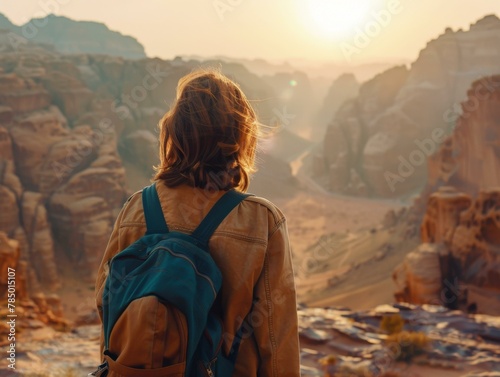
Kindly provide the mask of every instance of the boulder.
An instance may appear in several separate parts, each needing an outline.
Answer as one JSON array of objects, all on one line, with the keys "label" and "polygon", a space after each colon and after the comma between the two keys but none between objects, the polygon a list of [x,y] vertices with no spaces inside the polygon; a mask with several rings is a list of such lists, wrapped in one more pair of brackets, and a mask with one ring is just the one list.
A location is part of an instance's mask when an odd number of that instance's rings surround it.
[{"label": "boulder", "polygon": [[450,242],[459,223],[461,212],[470,207],[472,200],[467,194],[459,192],[454,187],[443,186],[429,197],[427,207],[427,211],[422,222],[421,229],[421,238],[423,243],[433,243]]},{"label": "boulder", "polygon": [[440,299],[442,287],[441,267],[440,260],[447,251],[443,244],[435,244],[423,243],[407,255],[403,263],[394,271],[393,278],[398,288],[395,296],[398,301],[408,302],[416,304],[440,304]]},{"label": "boulder", "polygon": [[[402,265],[395,270],[393,277],[399,288],[395,295],[397,300],[415,303],[439,303],[454,309],[468,310],[471,306],[476,311],[489,313],[491,308],[500,306],[499,294],[500,268],[500,257],[498,251],[500,244],[500,187],[481,191],[475,199],[451,187],[442,187],[430,196],[421,229],[422,245],[406,257]],[[489,301],[478,301],[477,297],[490,297]],[[438,282],[441,287],[440,293],[436,288]]]}]

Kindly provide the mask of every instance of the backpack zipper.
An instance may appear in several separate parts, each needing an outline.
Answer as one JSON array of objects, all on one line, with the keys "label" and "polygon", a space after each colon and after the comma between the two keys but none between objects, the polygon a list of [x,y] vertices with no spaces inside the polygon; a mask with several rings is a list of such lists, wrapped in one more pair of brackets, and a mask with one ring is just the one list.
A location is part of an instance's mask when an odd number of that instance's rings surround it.
[{"label": "backpack zipper", "polygon": [[214,373],[212,369],[212,365],[217,361],[217,357],[216,357],[208,363],[205,367],[206,370],[209,377],[214,377]]},{"label": "backpack zipper", "polygon": [[170,249],[162,246],[159,246],[151,252],[152,254],[155,250],[162,249],[167,251],[171,254],[176,257],[178,257],[184,259],[191,264],[197,275],[207,280],[211,287],[214,295],[215,299],[217,295],[217,292],[213,283],[213,282],[209,276],[205,274],[200,273],[199,271],[193,262],[186,256],[185,255],[176,253]]},{"label": "backpack zipper", "polygon": [[[214,377],[215,375],[213,370],[212,369],[212,365],[214,365],[217,361],[217,356],[216,356],[205,365],[205,367],[208,377]],[[217,346],[217,351],[215,351],[215,355],[218,355],[221,350],[223,341],[222,338],[221,338],[218,345]]]}]

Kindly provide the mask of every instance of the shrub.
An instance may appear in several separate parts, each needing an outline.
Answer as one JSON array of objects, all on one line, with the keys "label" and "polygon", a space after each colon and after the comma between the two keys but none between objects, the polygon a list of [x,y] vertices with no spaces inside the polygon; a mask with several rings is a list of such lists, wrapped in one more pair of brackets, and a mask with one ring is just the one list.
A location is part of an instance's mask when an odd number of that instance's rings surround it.
[{"label": "shrub", "polygon": [[430,340],[426,334],[422,332],[414,332],[402,331],[404,332],[395,333],[388,336],[387,343],[389,347],[393,352],[395,359],[399,361],[410,361],[414,357],[419,355],[425,352],[430,344]]},{"label": "shrub", "polygon": [[334,377],[373,377],[373,375],[367,366],[344,365],[343,365],[339,368],[339,369],[337,373],[334,374]]},{"label": "shrub", "polygon": [[324,366],[333,365],[335,365],[337,362],[337,358],[333,355],[329,355],[324,357],[319,360],[320,364]]},{"label": "shrub", "polygon": [[329,355],[320,359],[319,362],[323,367],[323,369],[325,373],[324,377],[334,377],[334,366],[337,362],[337,358],[333,355]]},{"label": "shrub", "polygon": [[387,315],[383,316],[380,324],[380,328],[385,332],[389,334],[395,334],[401,332],[403,329],[405,321],[404,320],[401,316],[400,314],[395,314],[391,315]]}]

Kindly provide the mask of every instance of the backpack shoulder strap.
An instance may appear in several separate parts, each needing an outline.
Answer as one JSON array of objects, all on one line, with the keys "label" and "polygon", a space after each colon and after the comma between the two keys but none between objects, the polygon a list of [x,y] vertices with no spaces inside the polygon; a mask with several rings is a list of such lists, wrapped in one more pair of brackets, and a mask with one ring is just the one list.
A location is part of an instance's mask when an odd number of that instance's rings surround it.
[{"label": "backpack shoulder strap", "polygon": [[147,228],[146,235],[153,234],[163,234],[169,232],[160,203],[160,202],[154,182],[153,184],[144,188],[142,192],[142,200],[144,212]]},{"label": "backpack shoulder strap", "polygon": [[239,192],[233,189],[231,189],[224,194],[214,205],[206,216],[192,234],[192,236],[202,243],[205,248],[208,248],[208,243],[210,238],[216,229],[229,213],[241,202],[247,197],[253,195]]}]

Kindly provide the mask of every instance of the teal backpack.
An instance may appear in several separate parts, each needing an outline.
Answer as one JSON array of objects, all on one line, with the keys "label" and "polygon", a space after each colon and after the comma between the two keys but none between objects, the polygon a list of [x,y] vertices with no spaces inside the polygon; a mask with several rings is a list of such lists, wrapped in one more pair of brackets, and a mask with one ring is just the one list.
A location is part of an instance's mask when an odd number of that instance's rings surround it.
[{"label": "teal backpack", "polygon": [[[221,272],[209,254],[208,243],[211,235],[228,214],[243,200],[250,195],[231,190],[227,191],[216,203],[200,224],[191,235],[179,232],[169,231],[162,212],[156,189],[154,184],[145,188],[142,193],[142,198],[147,228],[146,234],[134,243],[112,258],[108,277],[106,281],[103,296],[103,323],[105,348],[104,355],[105,361],[91,376],[106,376],[115,373],[122,376],[149,377],[175,376],[198,377],[228,377],[232,375],[241,337],[241,328],[235,338],[230,353],[226,355],[222,349],[223,337],[223,327],[216,301],[222,282]],[[142,369],[125,366],[116,362],[117,355],[112,354],[108,348],[114,325],[132,301],[149,296],[157,296],[159,303],[164,302],[176,307],[185,317],[188,330],[188,337],[185,362],[154,369]]]}]

